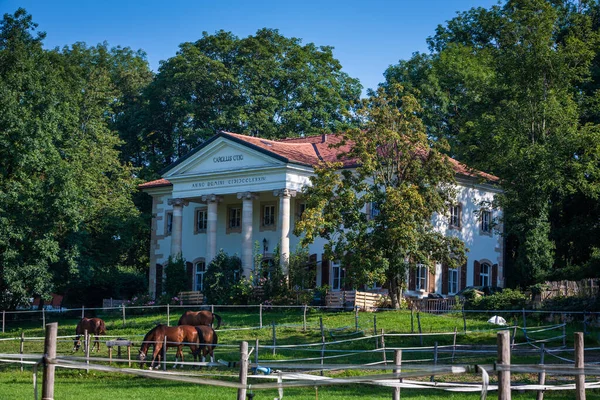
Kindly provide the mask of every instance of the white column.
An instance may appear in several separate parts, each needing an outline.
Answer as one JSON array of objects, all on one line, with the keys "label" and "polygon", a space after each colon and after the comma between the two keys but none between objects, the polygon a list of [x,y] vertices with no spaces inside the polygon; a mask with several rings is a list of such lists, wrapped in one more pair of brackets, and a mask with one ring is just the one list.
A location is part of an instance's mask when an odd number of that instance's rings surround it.
[{"label": "white column", "polygon": [[174,198],[168,200],[168,204],[173,206],[172,220],[171,243],[170,255],[174,259],[182,253],[182,228],[183,206],[190,204],[187,200],[180,198]]},{"label": "white column", "polygon": [[206,256],[205,260],[207,267],[211,261],[215,258],[216,254],[217,247],[216,243],[217,221],[218,203],[223,200],[218,196],[213,194],[209,195],[202,196],[202,200],[207,203],[207,241]]},{"label": "white column", "polygon": [[252,241],[253,235],[253,199],[257,197],[250,192],[237,193],[237,199],[243,199],[242,216],[242,238],[241,257],[243,272],[244,276],[249,279],[253,270],[253,245]]},{"label": "white column", "polygon": [[288,274],[288,267],[290,251],[289,237],[290,229],[290,198],[296,196],[296,191],[285,189],[274,191],[274,195],[280,197],[279,218],[279,225],[281,230],[280,243],[280,265],[285,276]]}]

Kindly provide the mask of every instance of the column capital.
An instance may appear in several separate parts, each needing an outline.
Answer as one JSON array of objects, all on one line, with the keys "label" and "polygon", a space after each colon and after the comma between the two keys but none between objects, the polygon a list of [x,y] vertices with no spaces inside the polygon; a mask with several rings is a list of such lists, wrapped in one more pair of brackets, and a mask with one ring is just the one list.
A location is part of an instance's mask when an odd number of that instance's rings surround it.
[{"label": "column capital", "polygon": [[251,192],[239,192],[237,193],[237,197],[238,199],[249,200],[257,199],[259,198],[258,194]]},{"label": "column capital", "polygon": [[202,197],[201,198],[203,202],[222,202],[224,198],[215,194],[211,194],[209,195],[202,195]]},{"label": "column capital", "polygon": [[171,198],[167,200],[168,205],[177,206],[187,206],[189,203],[190,202],[186,199],[182,198]]},{"label": "column capital", "polygon": [[273,191],[273,195],[277,197],[295,197],[298,191],[289,189],[285,188],[287,189],[283,189],[275,190]]}]

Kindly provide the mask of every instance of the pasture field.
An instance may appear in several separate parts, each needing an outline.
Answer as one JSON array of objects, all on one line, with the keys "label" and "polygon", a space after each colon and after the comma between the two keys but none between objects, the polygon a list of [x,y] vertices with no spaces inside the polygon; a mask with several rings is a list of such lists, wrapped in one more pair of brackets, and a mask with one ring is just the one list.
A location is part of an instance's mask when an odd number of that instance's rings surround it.
[{"label": "pasture field", "polygon": [[[214,309],[223,318],[215,360],[239,361],[239,342],[247,340],[251,349],[259,339],[259,364],[298,360],[304,363],[314,363],[317,371],[320,361],[321,347],[285,348],[265,348],[273,345],[273,323],[275,323],[277,346],[295,345],[321,342],[320,317],[323,321],[326,344],[327,364],[364,364],[382,361],[382,352],[372,352],[381,343],[372,337],[375,323],[379,334],[384,329],[387,361],[393,361],[394,353],[389,348],[403,347],[403,366],[413,363],[432,365],[434,342],[440,346],[438,364],[450,364],[454,334],[432,335],[436,333],[452,333],[457,329],[456,341],[459,349],[473,350],[490,349],[482,353],[456,352],[453,364],[492,364],[496,358],[495,349],[497,327],[488,323],[489,313],[468,314],[467,333],[463,333],[462,313],[442,315],[420,314],[421,331],[426,335],[419,339],[417,315],[406,311],[359,312],[357,332],[354,312],[335,312],[310,309],[307,315],[307,330],[303,332],[303,314],[301,308],[278,308],[263,311],[263,328],[259,329],[259,316],[257,308],[228,308]],[[76,370],[57,368],[55,392],[56,399],[146,399],[150,398],[179,399],[197,398],[230,399],[236,396],[236,389],[146,378],[110,372]],[[91,311],[85,316],[97,316],[106,320],[108,336],[130,339],[136,344],[132,350],[132,359],[137,358],[137,350],[144,334],[157,324],[167,322],[166,310],[141,309],[129,310],[124,327],[121,312]],[[297,399],[351,399],[355,398],[390,399],[393,389],[362,384],[338,386],[286,388],[283,397]],[[43,330],[39,317],[28,320],[7,321],[5,334],[0,334],[0,354],[19,353],[20,340],[2,340],[25,334],[24,353],[39,354],[43,353]],[[22,373],[17,363],[0,363],[0,399],[23,399],[33,397],[32,370],[28,365]],[[546,346],[559,348],[562,344],[562,328],[552,328],[554,321],[527,316],[528,341],[553,338]],[[539,363],[539,352],[527,341],[523,329],[517,328],[515,342],[517,346],[513,352],[513,363]],[[479,399],[480,393],[469,394],[436,390],[402,389],[402,398],[419,399],[423,398]],[[46,314],[46,322],[59,322],[58,337],[73,335],[81,313],[68,312],[59,314]],[[200,377],[236,381],[238,370],[218,367],[195,369],[188,366],[181,371]],[[479,374],[435,376],[438,382],[482,382]],[[325,376],[346,377],[384,372],[359,370],[327,371]],[[58,356],[72,356],[73,338],[60,338],[57,352]],[[584,330],[581,321],[571,321],[566,328],[567,348],[571,348],[573,332]],[[598,330],[587,326],[586,347],[597,345]],[[254,391],[255,398],[278,398],[277,389]],[[575,398],[574,392],[546,392],[547,399]],[[537,382],[537,375],[515,375],[513,381],[532,383]],[[186,308],[171,308],[170,324],[175,325],[179,316]],[[522,326],[519,313],[507,313],[502,315],[510,323],[515,322]],[[514,399],[535,398],[535,392],[515,393]],[[91,353],[91,359],[107,356],[106,346],[102,343],[100,353]],[[568,378],[558,381],[549,376],[547,383],[566,383],[574,381]],[[588,390],[588,398],[600,399],[600,392]],[[567,362],[546,355],[546,363]],[[174,361],[175,350],[169,350],[168,361]],[[548,330],[538,330],[535,326],[551,326]],[[566,352],[562,357],[572,360],[572,353]],[[185,348],[186,361],[193,359]],[[249,361],[254,362],[255,353],[251,353]],[[41,369],[38,375],[41,394]],[[391,336],[400,332],[409,336]],[[595,353],[591,355],[596,361],[600,360]]]}]

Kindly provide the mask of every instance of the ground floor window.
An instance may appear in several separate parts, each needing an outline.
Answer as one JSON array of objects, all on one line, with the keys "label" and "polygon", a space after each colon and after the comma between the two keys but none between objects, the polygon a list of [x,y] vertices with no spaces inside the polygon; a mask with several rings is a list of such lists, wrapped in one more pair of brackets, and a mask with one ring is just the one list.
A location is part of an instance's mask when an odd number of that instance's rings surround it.
[{"label": "ground floor window", "polygon": [[343,283],[344,275],[344,271],[340,264],[335,262],[331,264],[332,278],[332,290],[341,290]]},{"label": "ground floor window", "polygon": [[481,263],[480,266],[480,285],[483,286],[489,286],[490,284],[490,276],[491,266],[487,263]]},{"label": "ground floor window", "polygon": [[427,290],[428,286],[427,287],[428,273],[428,268],[425,266],[417,266],[416,271],[416,284],[415,289],[418,290]]},{"label": "ground floor window", "polygon": [[449,269],[448,272],[448,294],[454,294],[458,292],[458,280],[459,278],[458,269]]},{"label": "ground floor window", "polygon": [[195,290],[198,291],[203,291],[203,283],[204,275],[206,271],[206,265],[205,261],[200,261],[195,264]]}]

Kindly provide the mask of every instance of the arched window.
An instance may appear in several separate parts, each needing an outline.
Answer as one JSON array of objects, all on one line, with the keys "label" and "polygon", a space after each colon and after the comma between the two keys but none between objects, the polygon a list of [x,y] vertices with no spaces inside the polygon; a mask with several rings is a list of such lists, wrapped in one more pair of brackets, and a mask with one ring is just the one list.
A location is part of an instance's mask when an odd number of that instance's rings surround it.
[{"label": "arched window", "polygon": [[206,264],[204,260],[201,260],[196,262],[194,266],[195,268],[195,282],[194,289],[197,291],[203,291],[203,283],[204,275],[206,271]]},{"label": "arched window", "polygon": [[488,286],[490,285],[491,277],[491,265],[486,262],[484,262],[480,264],[480,275],[479,273],[480,280],[479,285],[482,286]]}]

